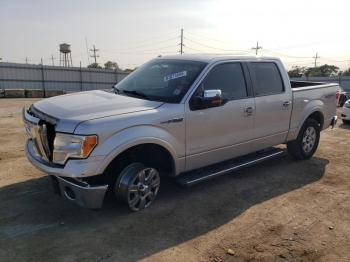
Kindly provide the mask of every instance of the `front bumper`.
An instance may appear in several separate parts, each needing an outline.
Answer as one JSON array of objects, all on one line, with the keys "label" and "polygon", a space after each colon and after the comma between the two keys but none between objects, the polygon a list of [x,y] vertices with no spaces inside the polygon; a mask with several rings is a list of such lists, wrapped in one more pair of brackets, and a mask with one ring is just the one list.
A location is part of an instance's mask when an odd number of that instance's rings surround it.
[{"label": "front bumper", "polygon": [[33,142],[29,139],[26,144],[26,155],[28,159],[35,167],[49,175],[53,181],[55,192],[62,196],[64,198],[79,205],[87,208],[96,209],[101,208],[102,206],[105,194],[108,188],[108,185],[103,185],[93,186],[86,183],[78,181],[76,178],[86,177],[96,175],[93,171],[96,170],[96,166],[100,163],[101,159],[97,157],[83,160],[76,160],[68,161],[64,167],[58,165],[50,164],[41,159],[35,152],[34,149]]},{"label": "front bumper", "polygon": [[108,185],[95,186],[91,186],[86,183],[84,183],[77,181],[76,182],[72,179],[68,180],[69,179],[56,176],[50,176],[52,180],[54,191],[68,201],[73,202],[81,206],[92,209],[98,209],[102,207],[103,202],[105,194],[108,188]]}]

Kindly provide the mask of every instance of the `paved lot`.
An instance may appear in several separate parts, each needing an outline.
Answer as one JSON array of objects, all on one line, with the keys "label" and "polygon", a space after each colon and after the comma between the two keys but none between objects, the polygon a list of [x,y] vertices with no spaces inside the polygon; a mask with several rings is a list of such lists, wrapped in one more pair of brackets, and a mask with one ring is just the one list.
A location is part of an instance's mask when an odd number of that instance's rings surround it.
[{"label": "paved lot", "polygon": [[[322,133],[320,146],[313,159],[302,162],[294,162],[287,156],[204,183],[189,189],[181,188],[169,181],[163,181],[159,197],[150,209],[137,213],[129,213],[128,209],[107,199],[102,211],[93,211],[80,208],[61,199],[52,193],[48,178],[29,164],[24,155],[23,148],[25,138],[20,116],[21,108],[24,104],[29,105],[36,100],[24,99],[0,99],[0,261],[133,261],[137,260],[154,261],[350,261],[350,128],[340,124],[333,130],[327,130]],[[233,255],[226,254],[230,248]]]}]

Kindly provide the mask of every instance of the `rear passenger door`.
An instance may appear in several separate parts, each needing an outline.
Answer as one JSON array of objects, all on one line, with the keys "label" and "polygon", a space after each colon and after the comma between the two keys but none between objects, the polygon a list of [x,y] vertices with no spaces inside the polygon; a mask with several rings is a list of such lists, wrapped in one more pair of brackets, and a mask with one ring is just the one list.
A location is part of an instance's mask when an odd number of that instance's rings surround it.
[{"label": "rear passenger door", "polygon": [[253,86],[255,101],[254,138],[258,140],[252,145],[254,150],[259,150],[271,146],[285,142],[289,129],[290,119],[292,107],[292,95],[291,88],[287,88],[284,83],[280,70],[284,70],[283,68],[279,68],[278,64],[274,62],[251,62],[248,64]]}]

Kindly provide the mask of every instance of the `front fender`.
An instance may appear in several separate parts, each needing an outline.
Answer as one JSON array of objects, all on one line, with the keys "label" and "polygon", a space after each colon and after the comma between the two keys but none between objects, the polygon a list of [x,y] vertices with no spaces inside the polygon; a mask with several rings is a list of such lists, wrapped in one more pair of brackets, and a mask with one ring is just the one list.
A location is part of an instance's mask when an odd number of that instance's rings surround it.
[{"label": "front fender", "polygon": [[181,173],[185,167],[185,156],[184,158],[185,145],[184,141],[180,141],[164,129],[155,126],[147,125],[143,125],[141,126],[135,126],[122,130],[105,140],[102,144],[98,146],[94,152],[94,155],[104,155],[105,157],[98,169],[98,173],[103,173],[112,160],[116,158],[120,154],[126,150],[134,146],[144,144],[156,144],[166,149],[172,157],[174,162],[174,171],[175,175]]}]

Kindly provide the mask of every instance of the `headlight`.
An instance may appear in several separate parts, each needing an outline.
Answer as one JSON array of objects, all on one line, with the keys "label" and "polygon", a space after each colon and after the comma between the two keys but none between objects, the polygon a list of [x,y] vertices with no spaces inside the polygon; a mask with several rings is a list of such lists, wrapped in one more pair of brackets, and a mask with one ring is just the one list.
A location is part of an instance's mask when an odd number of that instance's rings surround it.
[{"label": "headlight", "polygon": [[53,162],[59,164],[64,164],[70,158],[87,158],[90,154],[97,144],[97,136],[95,135],[88,136],[74,135],[67,134],[61,133],[56,133],[54,141]]},{"label": "headlight", "polygon": [[350,100],[346,101],[346,103],[344,105],[345,107],[350,108]]}]

